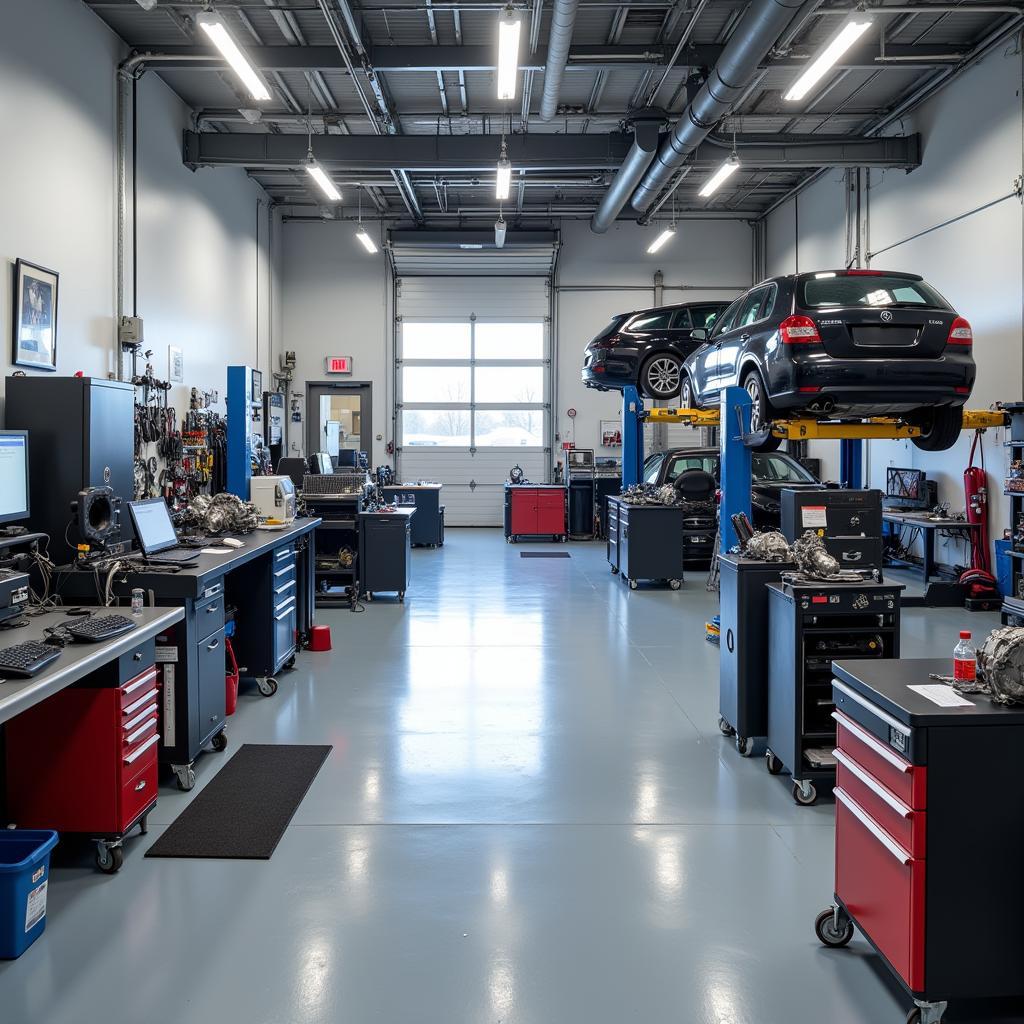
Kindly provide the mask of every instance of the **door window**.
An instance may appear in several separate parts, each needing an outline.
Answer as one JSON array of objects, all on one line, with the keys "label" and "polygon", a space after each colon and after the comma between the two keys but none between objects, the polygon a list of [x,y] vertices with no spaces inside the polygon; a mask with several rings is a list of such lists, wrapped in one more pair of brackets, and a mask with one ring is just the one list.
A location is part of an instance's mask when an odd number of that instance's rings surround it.
[{"label": "door window", "polygon": [[690,330],[694,325],[691,320],[690,311],[684,308],[676,311],[673,316],[671,323],[671,329],[676,330]]},{"label": "door window", "polygon": [[653,311],[638,316],[630,323],[627,329],[630,333],[650,332],[668,330],[671,319],[672,311]]},{"label": "door window", "polygon": [[690,306],[689,312],[692,319],[693,327],[705,329],[710,333],[722,313],[727,307],[725,303]]},{"label": "door window", "polygon": [[767,297],[768,288],[758,288],[753,290],[743,298],[733,326],[733,329],[750,325],[758,321],[761,317],[761,308]]},{"label": "door window", "polygon": [[720,317],[716,323],[713,333],[715,338],[732,329],[733,322],[743,302],[744,296],[733,302]]},{"label": "door window", "polygon": [[644,466],[643,475],[643,481],[646,483],[654,483],[657,481],[661,466],[664,459],[664,455],[654,455],[647,459]]}]

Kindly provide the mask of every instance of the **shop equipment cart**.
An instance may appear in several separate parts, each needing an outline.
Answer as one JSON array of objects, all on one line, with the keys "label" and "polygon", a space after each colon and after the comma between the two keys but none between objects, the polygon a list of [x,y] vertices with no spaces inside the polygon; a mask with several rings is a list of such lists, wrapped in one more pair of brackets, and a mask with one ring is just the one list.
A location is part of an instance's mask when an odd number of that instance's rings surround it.
[{"label": "shop equipment cart", "polygon": [[618,574],[635,590],[639,580],[665,580],[673,590],[679,589],[684,575],[684,522],[686,513],[682,506],[632,505],[617,497],[608,497],[608,523],[607,556],[612,574]]}]

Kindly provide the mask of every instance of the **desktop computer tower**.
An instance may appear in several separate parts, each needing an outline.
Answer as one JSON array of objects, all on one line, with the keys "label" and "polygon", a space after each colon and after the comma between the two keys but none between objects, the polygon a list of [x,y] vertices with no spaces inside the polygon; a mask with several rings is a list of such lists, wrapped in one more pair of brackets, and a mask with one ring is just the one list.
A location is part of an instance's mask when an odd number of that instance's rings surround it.
[{"label": "desktop computer tower", "polygon": [[134,498],[134,389],[131,383],[84,377],[9,376],[6,380],[6,403],[5,422],[8,429],[23,429],[29,431],[30,489],[31,515],[25,526],[50,536],[49,554],[58,564],[68,561],[73,552],[64,537],[76,541],[75,530],[67,531],[73,517],[71,506],[82,489],[107,485],[121,501],[121,540],[132,540],[133,533],[125,504]]}]

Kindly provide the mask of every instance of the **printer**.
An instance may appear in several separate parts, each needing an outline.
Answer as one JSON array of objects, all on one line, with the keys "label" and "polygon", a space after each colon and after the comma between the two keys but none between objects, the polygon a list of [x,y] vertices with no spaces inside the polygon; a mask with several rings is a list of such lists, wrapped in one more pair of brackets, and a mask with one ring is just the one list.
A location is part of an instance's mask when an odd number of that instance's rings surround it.
[{"label": "printer", "polygon": [[294,483],[288,475],[269,475],[267,476],[255,476],[250,479],[250,500],[256,507],[261,517],[286,523],[292,522],[296,516],[296,495]]}]

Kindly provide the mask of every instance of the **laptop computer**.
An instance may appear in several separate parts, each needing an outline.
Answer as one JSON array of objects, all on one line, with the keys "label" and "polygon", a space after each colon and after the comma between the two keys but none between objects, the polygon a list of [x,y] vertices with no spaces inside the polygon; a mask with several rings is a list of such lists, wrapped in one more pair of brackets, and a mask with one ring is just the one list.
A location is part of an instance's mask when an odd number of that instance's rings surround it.
[{"label": "laptop computer", "polygon": [[178,550],[189,550],[180,544],[165,501],[158,497],[128,503],[129,512],[138,542],[145,560],[151,564],[182,564],[195,560],[195,552],[191,551],[188,557],[184,559],[155,558],[155,556]]}]

